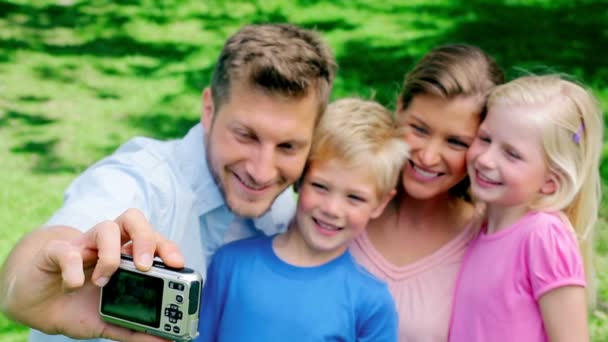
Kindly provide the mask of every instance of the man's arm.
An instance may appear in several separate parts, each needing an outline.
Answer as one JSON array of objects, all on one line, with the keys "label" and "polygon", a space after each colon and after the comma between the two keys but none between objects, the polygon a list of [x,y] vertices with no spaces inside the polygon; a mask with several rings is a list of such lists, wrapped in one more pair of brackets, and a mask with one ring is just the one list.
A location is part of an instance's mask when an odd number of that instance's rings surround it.
[{"label": "man's arm", "polygon": [[[66,226],[57,226],[33,231],[18,242],[8,257],[0,274],[0,309],[10,318],[48,334],[63,334],[78,339],[103,337],[123,341],[163,341],[158,338],[105,323],[100,319],[98,311],[99,295],[99,286],[105,285],[120,263],[121,250],[132,250],[137,267],[144,271],[151,267],[153,257],[157,253],[169,267],[183,267],[183,257],[175,245],[161,236],[152,229],[142,213],[134,209],[129,209],[113,221],[107,221],[97,224],[85,233]],[[125,246],[128,241],[133,243]]]}]

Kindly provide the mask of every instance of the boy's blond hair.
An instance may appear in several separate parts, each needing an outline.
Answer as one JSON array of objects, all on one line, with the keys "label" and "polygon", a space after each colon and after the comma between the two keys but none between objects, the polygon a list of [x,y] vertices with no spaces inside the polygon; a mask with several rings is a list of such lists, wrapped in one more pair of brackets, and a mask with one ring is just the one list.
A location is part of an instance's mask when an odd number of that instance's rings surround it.
[{"label": "boy's blond hair", "polygon": [[597,219],[601,196],[601,179],[599,173],[599,166],[603,142],[603,115],[598,102],[591,93],[583,87],[558,75],[522,77],[497,87],[488,98],[488,108],[498,104],[507,106],[518,105],[533,106],[537,115],[535,122],[541,130],[542,142],[547,165],[556,178],[557,189],[553,194],[544,196],[533,205],[532,209],[563,211],[572,225],[578,237],[587,272],[590,304],[595,304],[594,282],[592,265],[593,249],[593,228]]},{"label": "boy's blond hair", "polygon": [[395,187],[402,168],[409,154],[409,147],[403,139],[391,112],[376,102],[353,98],[348,98],[335,101],[328,106],[316,129],[309,157],[309,162],[319,161],[338,160],[345,163],[345,167],[363,167],[367,169],[374,180],[379,197],[385,196]]},{"label": "boy's blond hair", "polygon": [[294,99],[298,99],[308,95],[309,91],[316,91],[315,95],[318,102],[317,120],[324,111],[328,101],[330,92],[337,67],[334,57],[329,47],[315,31],[305,29],[289,24],[246,25],[227,40],[216,64],[211,83],[211,90],[216,113],[223,104],[229,101],[231,87],[237,82],[263,91],[270,95],[276,95]]}]

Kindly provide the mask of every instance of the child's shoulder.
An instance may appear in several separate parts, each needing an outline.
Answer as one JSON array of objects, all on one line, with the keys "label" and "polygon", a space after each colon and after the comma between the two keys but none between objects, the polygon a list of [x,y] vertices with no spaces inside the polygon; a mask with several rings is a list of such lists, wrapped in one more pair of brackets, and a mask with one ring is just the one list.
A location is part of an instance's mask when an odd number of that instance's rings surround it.
[{"label": "child's shoulder", "polygon": [[536,232],[564,234],[574,234],[574,231],[567,217],[562,212],[535,211],[530,213],[523,218],[522,223],[531,229],[532,232]]},{"label": "child's shoulder", "polygon": [[540,211],[529,214],[526,220],[528,240],[530,245],[550,245],[554,247],[561,246],[561,248],[568,248],[578,250],[578,244],[575,233],[567,217],[562,212],[544,212]]},{"label": "child's shoulder", "polygon": [[270,243],[272,237],[266,236],[254,236],[229,242],[218,249],[215,254],[224,256],[228,255],[239,254],[243,254],[250,253],[250,251],[261,248],[266,244]]},{"label": "child's shoulder", "polygon": [[351,261],[349,264],[351,265],[348,267],[349,275],[347,275],[353,279],[357,279],[360,284],[365,288],[381,288],[379,289],[387,288],[386,282],[380,279],[371,273],[363,266],[356,262],[352,256],[350,256]]}]

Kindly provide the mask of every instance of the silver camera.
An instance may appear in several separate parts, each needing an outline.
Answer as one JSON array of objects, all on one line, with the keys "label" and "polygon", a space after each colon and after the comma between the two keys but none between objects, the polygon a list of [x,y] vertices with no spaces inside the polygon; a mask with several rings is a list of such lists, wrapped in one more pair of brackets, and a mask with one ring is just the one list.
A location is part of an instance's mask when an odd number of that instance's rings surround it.
[{"label": "silver camera", "polygon": [[109,281],[101,290],[99,312],[104,321],[131,329],[177,341],[190,341],[198,336],[199,307],[202,284],[202,279],[200,274],[193,270],[186,268],[179,269],[171,268],[159,261],[154,261],[151,270],[144,272],[137,270],[130,256],[122,255],[120,267],[112,276]]}]

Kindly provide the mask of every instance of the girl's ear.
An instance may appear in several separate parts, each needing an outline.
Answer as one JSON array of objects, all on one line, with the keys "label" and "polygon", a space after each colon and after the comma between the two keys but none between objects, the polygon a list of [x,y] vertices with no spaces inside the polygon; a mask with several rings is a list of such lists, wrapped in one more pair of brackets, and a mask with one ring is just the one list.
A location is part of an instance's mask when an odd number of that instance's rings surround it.
[{"label": "girl's ear", "polygon": [[545,195],[550,195],[556,192],[559,184],[558,181],[558,177],[551,172],[547,177],[544,184],[543,185],[540,190],[541,193]]}]

